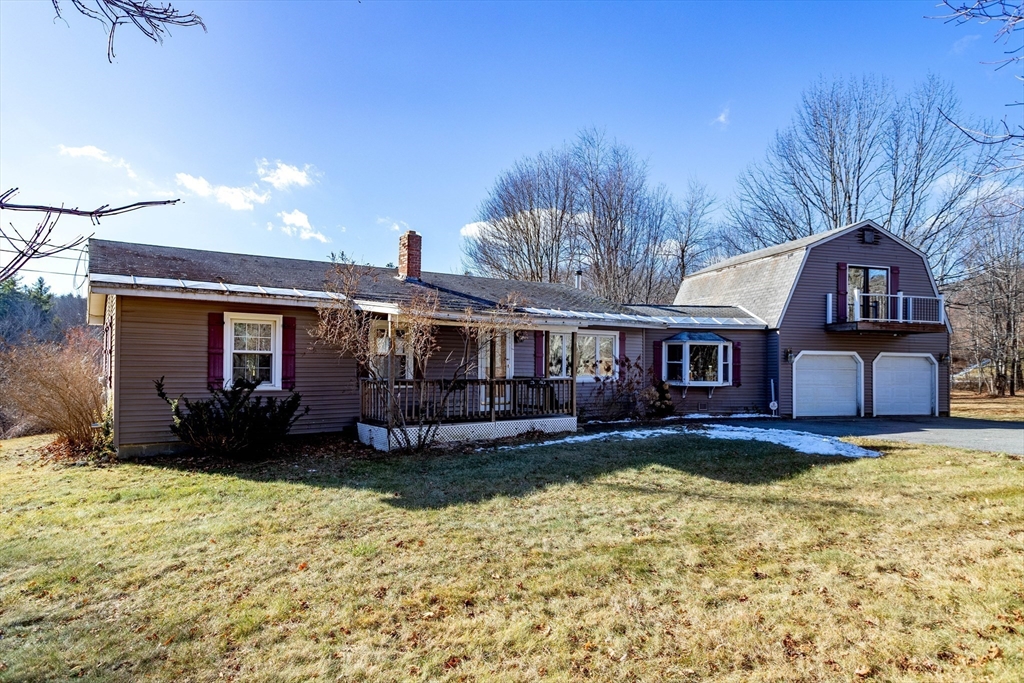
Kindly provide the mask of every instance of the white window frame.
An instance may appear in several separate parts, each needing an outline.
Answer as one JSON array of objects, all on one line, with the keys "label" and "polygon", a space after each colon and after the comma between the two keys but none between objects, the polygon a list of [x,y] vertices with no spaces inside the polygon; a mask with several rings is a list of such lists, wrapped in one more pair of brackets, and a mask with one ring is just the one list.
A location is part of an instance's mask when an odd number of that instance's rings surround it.
[{"label": "white window frame", "polygon": [[272,327],[272,342],[271,383],[264,382],[257,386],[255,391],[279,391],[282,387],[282,338],[283,316],[262,314],[225,312],[223,356],[225,388],[230,388],[234,382],[233,373],[234,338],[233,327],[235,322],[249,322],[270,323]]},{"label": "white window frame", "polygon": [[[390,339],[391,341],[390,329],[394,322],[384,319],[374,319],[371,324],[371,343],[376,344],[377,330],[383,330],[388,341],[388,349],[383,355],[374,353],[375,358],[387,358],[390,350]],[[410,380],[414,378],[413,360],[410,347],[407,343],[405,353],[400,354],[396,352],[396,357],[400,355],[404,356],[406,360],[405,365],[405,377],[396,377],[396,379],[405,379]]]},{"label": "white window frame", "polygon": [[580,374],[578,366],[576,370],[577,382],[584,381],[593,382],[595,378],[617,380],[619,373],[619,336],[617,332],[586,331],[588,332],[577,332],[576,339],[576,345],[572,350],[572,363],[577,363],[580,343],[583,337],[595,337],[595,349],[596,365],[599,367],[602,360],[600,356],[600,339],[606,337],[612,339],[612,376],[601,375],[595,366],[595,374]]},{"label": "white window frame", "polygon": [[[733,355],[733,343],[728,341],[717,342],[707,341],[677,341],[675,342],[663,342],[662,361],[662,377],[666,378],[666,383],[675,386],[712,387],[730,386],[733,382],[733,375],[735,371]],[[717,375],[720,381],[713,382],[689,380],[690,370],[690,345],[707,346],[719,346]],[[683,375],[683,380],[668,380],[668,348],[672,346],[680,346],[684,349],[682,355]],[[724,379],[724,366],[729,365],[729,379]],[[727,347],[728,351],[729,362],[725,363],[723,349]]]},{"label": "white window frame", "polygon": [[572,349],[572,334],[567,332],[548,332],[546,336],[547,345],[544,352],[545,373],[549,372],[550,368],[549,363],[549,355],[551,347],[551,339],[557,336],[562,337],[562,370],[560,374],[547,374],[548,378],[557,379],[563,379],[571,377]]}]

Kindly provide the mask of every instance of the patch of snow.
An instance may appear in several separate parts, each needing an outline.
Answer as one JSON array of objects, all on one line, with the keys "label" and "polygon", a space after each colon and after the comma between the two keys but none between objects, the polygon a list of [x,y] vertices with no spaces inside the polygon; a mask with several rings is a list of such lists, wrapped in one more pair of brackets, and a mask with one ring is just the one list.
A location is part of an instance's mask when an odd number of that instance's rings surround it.
[{"label": "patch of snow", "polygon": [[710,425],[704,429],[688,430],[678,427],[611,431],[591,434],[575,435],[539,442],[500,447],[499,450],[517,450],[545,446],[582,443],[609,440],[639,440],[668,435],[692,434],[717,439],[744,440],[756,440],[778,444],[806,454],[855,458],[868,457],[875,458],[882,454],[842,441],[838,438],[804,432],[779,429],[768,429],[722,425]]},{"label": "patch of snow", "polygon": [[755,440],[773,443],[789,447],[799,452],[807,454],[856,458],[867,457],[875,458],[882,454],[842,441],[835,437],[819,435],[806,432],[777,429],[767,429],[721,425],[711,425],[700,431],[709,438],[743,440]]},{"label": "patch of snow", "polygon": [[715,415],[700,413],[693,413],[680,416],[683,419],[752,419],[773,418],[773,416],[768,414],[752,413],[740,413]]}]

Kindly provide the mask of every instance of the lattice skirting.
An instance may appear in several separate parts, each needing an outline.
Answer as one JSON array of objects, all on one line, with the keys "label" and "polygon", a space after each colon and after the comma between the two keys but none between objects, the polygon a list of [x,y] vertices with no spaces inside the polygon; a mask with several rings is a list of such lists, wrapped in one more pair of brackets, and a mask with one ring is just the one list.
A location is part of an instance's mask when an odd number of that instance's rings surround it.
[{"label": "lattice skirting", "polygon": [[[470,423],[446,424],[439,427],[435,436],[436,443],[501,439],[533,431],[549,433],[576,432],[578,419],[574,416],[555,417]],[[381,451],[388,451],[401,447],[403,440],[399,435],[393,435],[389,442],[387,428],[358,422],[358,435],[361,442]],[[406,428],[410,433],[410,441],[415,443],[416,430],[420,428]]]}]

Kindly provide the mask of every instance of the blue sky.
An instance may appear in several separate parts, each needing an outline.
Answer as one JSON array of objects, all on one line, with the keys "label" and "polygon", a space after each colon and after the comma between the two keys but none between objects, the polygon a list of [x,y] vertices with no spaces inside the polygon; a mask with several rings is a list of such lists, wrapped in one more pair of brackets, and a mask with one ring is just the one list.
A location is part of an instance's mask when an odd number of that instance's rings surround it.
[{"label": "blue sky", "polygon": [[[303,258],[322,258],[337,250],[378,265],[396,260],[398,233],[408,227],[424,234],[424,269],[460,272],[462,226],[471,223],[493,179],[517,158],[560,144],[590,125],[633,147],[649,164],[651,179],[680,194],[690,177],[705,181],[720,198],[728,197],[741,170],[761,156],[775,131],[789,123],[802,91],[819,76],[879,73],[903,90],[933,72],[954,83],[970,116],[1001,119],[1021,88],[1010,72],[979,63],[1001,55],[992,26],[955,26],[924,18],[940,13],[933,0],[896,2],[764,3],[594,3],[212,2],[177,0],[175,7],[200,13],[209,29],[179,28],[160,47],[126,26],[119,29],[114,64],[107,63],[105,30],[65,5],[66,22],[56,21],[50,1],[1,1],[0,6],[0,186],[21,188],[21,201],[86,207],[179,196],[183,203],[107,219],[95,229],[84,219],[62,218],[61,236],[93,231],[101,238]],[[33,267],[70,273],[75,263],[53,260]],[[71,289],[71,278],[45,275],[59,292]],[[28,226],[29,216],[4,212],[3,221]]]}]

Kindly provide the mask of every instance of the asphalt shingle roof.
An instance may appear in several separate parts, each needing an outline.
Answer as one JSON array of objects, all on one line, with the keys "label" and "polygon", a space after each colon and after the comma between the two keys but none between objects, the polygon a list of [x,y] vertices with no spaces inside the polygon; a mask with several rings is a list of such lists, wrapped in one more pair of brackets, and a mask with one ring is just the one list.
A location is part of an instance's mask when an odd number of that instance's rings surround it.
[{"label": "asphalt shingle roof", "polygon": [[795,284],[806,252],[815,245],[859,226],[874,223],[861,222],[740,255],[721,261],[684,278],[675,298],[675,303],[714,305],[741,305],[765,321],[771,329],[780,326],[783,311]]},{"label": "asphalt shingle roof", "polygon": [[[89,273],[97,274],[143,277],[317,291],[327,291],[334,268],[331,262],[240,254],[92,239],[89,243]],[[596,313],[634,313],[629,308],[563,284],[529,282],[453,274],[423,272],[419,281],[397,279],[397,270],[360,265],[359,297],[376,302],[402,304],[427,288],[437,291],[441,310],[461,312],[470,307],[476,310],[485,310],[514,295],[518,295],[524,305],[538,308],[585,311]]]}]

